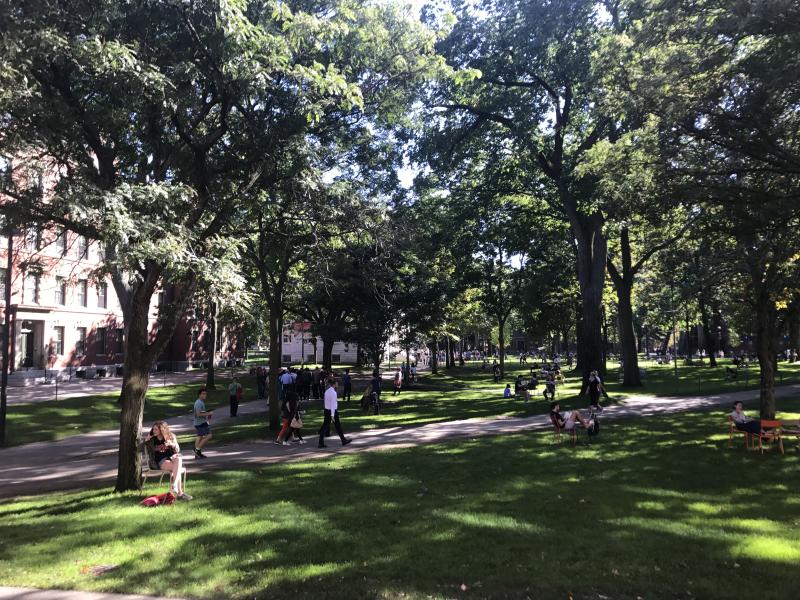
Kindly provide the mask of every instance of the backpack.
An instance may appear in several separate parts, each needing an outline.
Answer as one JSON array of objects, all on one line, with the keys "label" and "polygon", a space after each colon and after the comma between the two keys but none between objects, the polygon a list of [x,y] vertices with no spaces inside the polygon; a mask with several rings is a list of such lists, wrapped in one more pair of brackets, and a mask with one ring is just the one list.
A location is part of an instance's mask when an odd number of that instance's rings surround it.
[{"label": "backpack", "polygon": [[168,492],[163,494],[151,496],[144,499],[141,503],[142,506],[149,507],[157,506],[162,505],[173,505],[176,499],[173,494]]}]

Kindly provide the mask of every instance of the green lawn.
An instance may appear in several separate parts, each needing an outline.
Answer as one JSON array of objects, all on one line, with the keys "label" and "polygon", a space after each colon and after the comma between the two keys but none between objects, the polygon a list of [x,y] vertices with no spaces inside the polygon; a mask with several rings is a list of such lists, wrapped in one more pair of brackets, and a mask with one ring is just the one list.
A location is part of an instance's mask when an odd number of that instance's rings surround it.
[{"label": "green lawn", "polygon": [[[9,585],[134,592],[206,598],[600,598],[793,598],[800,584],[800,533],[797,441],[789,441],[785,458],[773,451],[763,455],[727,446],[723,414],[715,412],[605,424],[596,444],[552,445],[550,432],[476,439],[410,449],[344,455],[326,459],[190,477],[194,502],[150,510],[137,506],[141,494],[116,495],[106,491],[46,495],[0,503],[0,584]],[[96,565],[116,565],[116,570],[94,577],[86,571]],[[798,415],[800,398],[784,404]]]},{"label": "green lawn", "polygon": [[[118,393],[31,403],[15,403],[8,406],[7,419],[7,440],[9,446],[39,441],[52,441],[71,435],[105,429],[117,429],[119,425]],[[194,383],[152,388],[148,392],[145,408],[145,422],[190,415],[198,388],[204,386],[203,381]],[[217,376],[217,389],[209,392],[207,406],[212,407],[228,406],[227,380]],[[239,379],[244,388],[244,399],[254,399],[256,395],[255,382],[253,377],[244,377]]]},{"label": "green lawn", "polygon": [[[512,383],[518,373],[528,374],[530,366],[521,366],[510,360],[506,378],[501,384],[494,384],[490,373],[475,367],[441,369],[438,375],[423,375],[419,384],[393,399],[389,380],[385,382],[384,400],[390,402],[380,417],[362,413],[357,407],[342,405],[342,418],[347,432],[375,427],[410,426],[456,419],[502,415],[522,416],[547,411],[541,395],[542,383],[533,403],[527,407],[517,401],[504,399],[501,394],[506,383]],[[58,439],[69,435],[102,429],[115,429],[118,425],[117,394],[26,404],[11,404],[8,413],[9,445]],[[751,367],[739,382],[724,381],[725,362],[715,369],[704,366],[679,366],[677,380],[672,366],[644,365],[647,371],[644,388],[622,389],[616,377],[616,367],[609,363],[609,375],[606,382],[612,403],[632,394],[666,395],[707,394],[758,388],[758,367]],[[145,414],[145,423],[164,418],[169,419],[190,413],[199,383],[150,389]],[[268,437],[263,416],[242,417],[235,425],[222,425],[214,429],[219,443]],[[574,407],[585,406],[586,399],[577,397],[581,379],[574,373],[567,373],[567,383],[559,388],[558,397],[564,406]],[[800,383],[800,363],[789,365],[781,362],[779,383]],[[227,380],[219,379],[218,389],[210,394],[208,407],[227,406]],[[305,422],[307,432],[315,432],[321,421],[319,410],[313,409],[308,412]],[[245,387],[245,401],[256,397],[253,377],[244,377],[241,382]],[[354,403],[358,403],[364,384],[356,383]],[[384,371],[385,376],[390,377],[392,371]]]}]

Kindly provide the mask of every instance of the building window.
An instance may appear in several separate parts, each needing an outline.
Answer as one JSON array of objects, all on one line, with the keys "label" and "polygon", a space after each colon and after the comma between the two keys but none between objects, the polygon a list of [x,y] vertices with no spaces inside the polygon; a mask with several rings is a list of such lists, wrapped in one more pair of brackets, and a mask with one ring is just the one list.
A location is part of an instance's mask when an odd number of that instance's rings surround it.
[{"label": "building window", "polygon": [[163,290],[158,292],[157,299],[157,306],[159,307],[163,307],[165,303],[165,290],[164,292]]},{"label": "building window", "polygon": [[106,327],[98,327],[96,330],[96,344],[95,355],[104,355],[106,346]]},{"label": "building window", "polygon": [[77,327],[77,340],[75,346],[75,353],[76,357],[82,357],[85,355],[86,343],[86,335],[87,331],[85,327]]},{"label": "building window", "polygon": [[56,305],[64,305],[66,300],[66,283],[64,278],[60,277],[56,277],[54,300]]},{"label": "building window", "polygon": [[87,280],[79,280],[77,288],[77,301],[79,306],[87,307]]},{"label": "building window", "polygon": [[0,268],[0,301],[5,302],[6,286],[8,272],[6,268]]},{"label": "building window", "polygon": [[86,259],[88,256],[88,245],[85,236],[79,235],[76,240],[76,244],[77,254],[78,259]]},{"label": "building window", "polygon": [[199,333],[197,329],[193,329],[191,333],[191,351],[195,352],[199,350]]},{"label": "building window", "polygon": [[119,327],[116,331],[116,354],[123,354],[124,350],[124,329]]},{"label": "building window", "polygon": [[67,235],[68,237],[67,230],[63,228],[58,230],[56,241],[56,247],[62,256],[67,253],[68,242]]},{"label": "building window", "polygon": [[289,335],[284,335],[283,338],[283,343],[291,343],[291,336]]},{"label": "building window", "polygon": [[32,226],[27,228],[25,235],[25,241],[26,247],[29,252],[35,252],[41,249],[41,239],[42,241],[41,231],[37,228]]},{"label": "building window", "polygon": [[54,329],[54,354],[59,355],[63,355],[64,351],[64,326],[55,326]]},{"label": "building window", "polygon": [[98,260],[103,261],[105,261],[106,255],[105,256],[105,251],[101,243],[97,241],[97,252]]},{"label": "building window", "polygon": [[98,308],[107,308],[107,283],[102,282],[97,285]]},{"label": "building window", "polygon": [[39,300],[39,293],[40,275],[30,273],[25,276],[24,283],[24,301],[29,304],[36,304]]}]

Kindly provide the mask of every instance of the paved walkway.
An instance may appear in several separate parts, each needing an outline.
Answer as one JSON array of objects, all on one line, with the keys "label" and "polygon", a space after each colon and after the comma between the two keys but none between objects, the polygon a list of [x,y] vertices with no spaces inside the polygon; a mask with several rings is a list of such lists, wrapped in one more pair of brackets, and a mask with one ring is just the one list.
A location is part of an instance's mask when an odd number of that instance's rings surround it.
[{"label": "paved walkway", "polygon": [[[82,591],[44,590],[28,588],[0,587],[0,600],[160,600],[154,597],[139,595],[127,595],[107,593],[94,593]],[[172,598],[169,600],[180,600]]]},{"label": "paved walkway", "polygon": [[[415,427],[395,427],[366,430],[352,433],[353,443],[343,448],[336,438],[330,438],[326,449],[317,448],[312,431],[307,432],[307,445],[278,446],[269,441],[257,441],[214,447],[213,442],[206,451],[208,458],[204,460],[187,459],[190,476],[188,486],[191,494],[192,474],[234,468],[251,468],[283,461],[328,457],[333,454],[406,447],[443,442],[449,440],[523,432],[550,428],[549,414],[542,414],[523,418],[515,417],[482,418],[433,423]],[[103,431],[75,436],[56,442],[45,442],[14,447],[0,451],[0,497],[99,485],[113,481],[117,465],[116,447],[118,431]],[[728,409],[736,399],[750,404],[758,402],[758,390],[750,390],[702,397],[668,397],[634,396],[604,410],[603,420],[673,414],[692,410]],[[775,389],[777,398],[800,395],[800,383]],[[252,402],[241,405],[240,414],[254,414],[265,410],[265,403]],[[180,433],[188,432],[190,427],[188,416],[185,423],[176,422],[174,429]],[[224,417],[215,419],[216,424],[230,420]]]},{"label": "paved walkway", "polygon": [[[8,404],[41,402],[55,400],[57,395],[59,400],[64,399],[119,392],[122,384],[122,377],[109,377],[100,379],[86,380],[75,378],[70,382],[63,382],[47,384],[37,384],[24,387],[17,387],[11,386],[7,388]],[[168,373],[165,378],[164,373],[152,373],[149,388],[153,388],[206,381],[206,371],[192,371],[180,373]],[[230,369],[218,369],[216,373],[218,378],[225,379],[230,378]],[[247,370],[237,372],[238,376]]]}]

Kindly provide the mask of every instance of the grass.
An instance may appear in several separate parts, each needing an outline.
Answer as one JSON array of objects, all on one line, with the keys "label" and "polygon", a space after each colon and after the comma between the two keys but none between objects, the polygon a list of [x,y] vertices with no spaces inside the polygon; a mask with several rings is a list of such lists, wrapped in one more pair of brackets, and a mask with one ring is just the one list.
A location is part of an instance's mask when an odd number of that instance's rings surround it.
[{"label": "grass", "polygon": [[[139,508],[140,493],[118,495],[99,490],[16,499],[0,503],[0,583],[10,585],[144,593],[205,598],[575,598],[791,598],[800,585],[800,529],[797,443],[788,442],[787,455],[747,453],[740,445],[728,450],[722,413],[702,413],[605,424],[599,440],[591,445],[552,445],[550,432],[493,437],[384,452],[371,452],[189,478],[195,502],[154,509]],[[94,578],[87,570],[96,565],[116,565],[117,569]],[[800,410],[800,398],[784,404],[794,418]]]},{"label": "grass", "polygon": [[[7,415],[7,442],[9,446],[42,441],[52,441],[76,434],[106,429],[119,429],[119,419],[118,392],[106,394],[31,403],[16,403],[9,405]],[[191,414],[197,390],[204,382],[152,388],[148,391],[144,417],[146,422]],[[217,389],[209,392],[207,403],[208,407],[228,405],[227,386],[229,382],[217,376]],[[244,389],[244,397],[253,399],[256,395],[254,377],[240,377],[240,382]]]},{"label": "grass", "polygon": [[[539,394],[529,406],[502,397],[502,389],[519,374],[527,375],[530,367],[509,360],[506,378],[502,384],[494,384],[490,373],[482,371],[475,365],[447,370],[441,369],[440,374],[423,376],[420,384],[392,398],[390,381],[385,381],[384,400],[391,403],[379,417],[363,413],[356,407],[364,384],[355,384],[354,407],[342,403],[342,418],[346,431],[356,431],[376,427],[405,427],[458,419],[503,415],[518,416],[546,412],[547,406],[542,400],[543,382],[539,386]],[[8,411],[8,445],[59,439],[68,435],[118,427],[117,394],[25,404],[13,404]],[[745,389],[757,389],[757,367],[749,367],[747,378],[737,382],[724,381],[725,366],[730,364],[725,360],[715,370],[705,366],[679,365],[677,379],[671,366],[646,365],[645,388],[622,389],[615,375],[615,367],[610,364],[606,384],[613,402],[632,394],[665,396],[669,395],[714,394]],[[150,389],[145,412],[145,423],[188,415],[199,383]],[[234,424],[214,427],[218,444],[268,437],[263,415],[243,416]],[[567,373],[567,383],[559,388],[559,399],[565,407],[585,406],[586,400],[578,397],[580,380],[576,373]],[[800,383],[800,363],[789,365],[781,362],[779,383]],[[209,394],[208,407],[227,406],[227,381],[220,380],[217,390]],[[306,414],[305,427],[306,432],[316,431],[321,423],[320,411],[313,409]],[[256,397],[253,377],[243,377],[245,401]],[[392,371],[384,371],[387,378]]]}]

